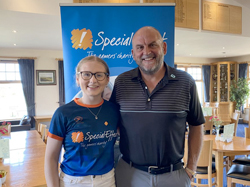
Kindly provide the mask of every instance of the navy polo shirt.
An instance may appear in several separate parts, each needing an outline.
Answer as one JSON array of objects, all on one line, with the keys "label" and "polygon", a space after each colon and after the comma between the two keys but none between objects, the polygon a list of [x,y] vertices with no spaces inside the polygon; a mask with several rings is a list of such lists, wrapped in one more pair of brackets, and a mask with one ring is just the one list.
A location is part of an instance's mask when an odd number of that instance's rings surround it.
[{"label": "navy polo shirt", "polygon": [[151,93],[148,92],[147,87],[142,79],[139,69],[139,67],[119,75],[116,79],[113,92],[110,100],[119,104],[120,106],[121,117],[120,134],[120,150],[124,157],[136,164],[148,166],[168,166],[180,162],[184,154],[184,147],[186,123],[187,121],[189,125],[200,125],[205,122],[198,96],[194,79],[188,73],[171,67],[165,64],[166,72],[163,78]]}]

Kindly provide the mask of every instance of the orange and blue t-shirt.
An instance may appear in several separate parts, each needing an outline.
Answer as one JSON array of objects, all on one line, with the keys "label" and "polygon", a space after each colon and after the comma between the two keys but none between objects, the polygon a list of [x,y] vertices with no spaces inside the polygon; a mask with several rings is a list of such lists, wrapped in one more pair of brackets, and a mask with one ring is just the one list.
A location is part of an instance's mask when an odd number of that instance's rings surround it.
[{"label": "orange and blue t-shirt", "polygon": [[[117,136],[117,128],[120,118],[119,107],[113,103],[104,100],[100,103],[96,105],[85,105],[79,102],[75,99],[69,103],[58,108],[55,112],[52,118],[48,136],[63,142],[63,146],[65,150],[63,162],[61,164],[61,170],[65,173],[72,176],[101,175],[110,171],[114,166],[114,146]],[[91,113],[97,114],[98,119]]]}]

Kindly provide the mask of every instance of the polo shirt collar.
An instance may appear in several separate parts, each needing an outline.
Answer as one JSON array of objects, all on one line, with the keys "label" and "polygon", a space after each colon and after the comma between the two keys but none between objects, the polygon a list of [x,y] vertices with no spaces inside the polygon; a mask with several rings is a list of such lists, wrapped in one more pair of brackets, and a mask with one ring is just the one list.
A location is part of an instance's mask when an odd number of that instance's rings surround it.
[{"label": "polo shirt collar", "polygon": [[[165,65],[166,70],[165,74],[162,80],[163,82],[168,83],[168,81],[173,80],[178,80],[178,76],[176,75],[176,71],[175,71],[176,69],[169,66],[164,62],[164,67]],[[138,66],[137,68],[133,69],[131,73],[131,79],[134,80],[138,80],[138,81],[142,80],[141,75],[141,73]]]}]

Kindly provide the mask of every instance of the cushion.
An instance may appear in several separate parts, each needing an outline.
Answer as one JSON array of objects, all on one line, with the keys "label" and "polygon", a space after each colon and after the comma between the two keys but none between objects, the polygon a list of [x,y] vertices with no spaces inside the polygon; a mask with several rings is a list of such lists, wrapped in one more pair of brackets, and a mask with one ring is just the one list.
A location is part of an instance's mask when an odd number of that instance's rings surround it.
[{"label": "cushion", "polygon": [[234,164],[234,166],[233,164],[227,174],[227,177],[229,177],[243,180],[250,181],[250,166],[242,165]]},{"label": "cushion", "polygon": [[18,125],[30,125],[31,121],[31,117],[27,116],[29,115],[24,115],[24,117],[20,120],[20,124]]},{"label": "cushion", "polygon": [[[196,172],[198,174],[208,174],[208,168],[206,167],[197,167]],[[213,161],[212,166],[212,173],[215,173],[216,171],[215,167],[215,163]]]},{"label": "cushion", "polygon": [[240,157],[235,159],[234,158],[233,163],[238,164],[246,165],[250,166],[250,157]]},{"label": "cushion", "polygon": [[[212,162],[215,162],[215,155],[213,153],[212,158]],[[223,156],[223,159],[226,159],[227,157],[228,156]]]}]

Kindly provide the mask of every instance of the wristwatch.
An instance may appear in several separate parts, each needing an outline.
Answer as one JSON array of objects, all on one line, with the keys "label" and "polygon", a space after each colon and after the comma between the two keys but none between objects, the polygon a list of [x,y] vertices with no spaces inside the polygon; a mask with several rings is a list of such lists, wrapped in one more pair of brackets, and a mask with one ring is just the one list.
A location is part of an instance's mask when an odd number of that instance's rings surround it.
[{"label": "wristwatch", "polygon": [[188,173],[192,175],[192,177],[193,179],[196,175],[196,171],[194,171],[190,169],[187,167],[185,167],[185,169]]}]

